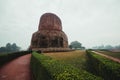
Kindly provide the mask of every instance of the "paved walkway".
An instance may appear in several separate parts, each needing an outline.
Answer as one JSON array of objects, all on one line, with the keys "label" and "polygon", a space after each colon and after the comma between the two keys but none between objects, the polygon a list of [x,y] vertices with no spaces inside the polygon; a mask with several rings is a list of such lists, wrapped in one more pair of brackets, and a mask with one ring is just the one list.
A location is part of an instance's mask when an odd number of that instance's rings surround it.
[{"label": "paved walkway", "polygon": [[1,68],[0,69],[0,80],[32,80],[32,78],[30,68],[30,62],[31,54],[28,54],[17,58],[6,64]]},{"label": "paved walkway", "polygon": [[110,59],[116,62],[120,63],[120,59],[116,58],[115,58],[111,56],[106,55],[95,51],[91,51],[93,52],[100,55]]}]

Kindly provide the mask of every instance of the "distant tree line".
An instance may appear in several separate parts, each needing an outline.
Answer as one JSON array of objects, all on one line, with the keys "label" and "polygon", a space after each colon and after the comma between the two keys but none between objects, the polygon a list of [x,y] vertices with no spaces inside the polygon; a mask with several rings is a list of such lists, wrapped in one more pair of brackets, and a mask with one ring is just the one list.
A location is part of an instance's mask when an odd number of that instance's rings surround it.
[{"label": "distant tree line", "polygon": [[20,51],[20,47],[15,44],[17,43],[10,44],[12,43],[7,43],[5,47],[0,47],[0,53],[11,52],[15,52]]},{"label": "distant tree line", "polygon": [[102,45],[100,46],[96,46],[92,48],[95,49],[105,49],[109,50],[114,49],[120,49],[120,45],[114,46],[108,45],[104,46],[106,45]]},{"label": "distant tree line", "polygon": [[74,41],[70,43],[69,48],[74,49],[85,49],[85,47],[83,47],[81,43],[77,41]]}]

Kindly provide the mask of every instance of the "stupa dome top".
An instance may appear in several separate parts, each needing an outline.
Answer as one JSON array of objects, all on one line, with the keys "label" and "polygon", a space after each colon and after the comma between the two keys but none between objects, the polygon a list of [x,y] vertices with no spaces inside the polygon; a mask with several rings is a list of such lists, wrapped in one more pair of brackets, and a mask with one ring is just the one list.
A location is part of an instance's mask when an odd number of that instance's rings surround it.
[{"label": "stupa dome top", "polygon": [[46,13],[42,15],[40,19],[39,26],[39,30],[47,30],[45,29],[50,30],[62,30],[62,25],[61,21],[59,17],[53,13]]}]

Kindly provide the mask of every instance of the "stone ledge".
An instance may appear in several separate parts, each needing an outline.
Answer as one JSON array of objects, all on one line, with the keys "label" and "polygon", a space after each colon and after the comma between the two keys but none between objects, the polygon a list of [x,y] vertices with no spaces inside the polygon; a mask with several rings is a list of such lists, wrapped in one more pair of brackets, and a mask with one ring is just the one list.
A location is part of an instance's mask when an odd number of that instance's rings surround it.
[{"label": "stone ledge", "polygon": [[47,52],[63,52],[70,51],[74,51],[72,49],[68,48],[33,48],[32,51],[36,51]]}]

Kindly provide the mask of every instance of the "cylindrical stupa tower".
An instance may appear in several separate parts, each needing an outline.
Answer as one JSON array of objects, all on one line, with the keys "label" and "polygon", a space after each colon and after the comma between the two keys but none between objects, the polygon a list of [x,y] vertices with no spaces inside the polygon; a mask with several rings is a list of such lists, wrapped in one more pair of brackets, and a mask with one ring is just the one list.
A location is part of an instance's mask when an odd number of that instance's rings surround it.
[{"label": "cylindrical stupa tower", "polygon": [[66,35],[62,30],[62,23],[59,17],[56,15],[52,13],[46,13],[41,16],[38,28],[38,31],[34,33],[33,32],[31,43],[30,49],[35,50],[51,51],[55,51],[66,50],[68,49],[68,39]]}]

